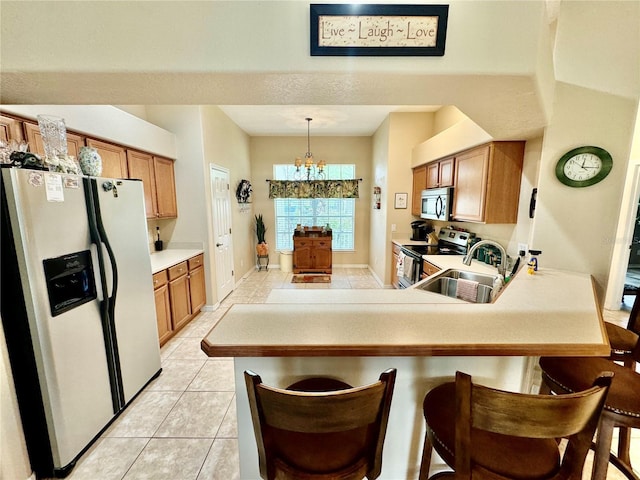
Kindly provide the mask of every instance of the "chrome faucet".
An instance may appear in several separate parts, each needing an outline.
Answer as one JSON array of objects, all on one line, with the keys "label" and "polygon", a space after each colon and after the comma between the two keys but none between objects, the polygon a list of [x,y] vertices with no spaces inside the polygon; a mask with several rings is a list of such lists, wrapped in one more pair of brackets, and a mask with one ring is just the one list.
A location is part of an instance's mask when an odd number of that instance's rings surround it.
[{"label": "chrome faucet", "polygon": [[490,240],[483,240],[476,243],[470,248],[468,252],[463,258],[463,264],[467,266],[471,265],[471,261],[474,253],[478,248],[484,245],[491,245],[496,247],[500,250],[501,258],[500,265],[497,267],[499,272],[504,278],[506,274],[507,264],[507,255],[505,249],[498,243],[494,241]]}]

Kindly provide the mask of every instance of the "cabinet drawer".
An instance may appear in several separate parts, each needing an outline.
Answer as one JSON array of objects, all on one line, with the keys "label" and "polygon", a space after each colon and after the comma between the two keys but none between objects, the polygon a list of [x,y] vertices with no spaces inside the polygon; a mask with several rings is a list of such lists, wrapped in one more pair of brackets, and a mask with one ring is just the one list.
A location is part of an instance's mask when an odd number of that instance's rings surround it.
[{"label": "cabinet drawer", "polygon": [[398,245],[394,243],[391,245],[393,245],[392,250],[393,248],[393,252],[395,255],[399,255],[401,251],[401,247]]},{"label": "cabinet drawer", "polygon": [[294,242],[294,248],[302,247],[311,245],[312,244],[312,240],[308,239],[295,239]]},{"label": "cabinet drawer", "polygon": [[168,277],[167,270],[163,270],[154,274],[153,275],[153,283],[154,289],[156,289],[168,283]]},{"label": "cabinet drawer", "polygon": [[423,260],[423,269],[424,273],[428,276],[432,275],[442,270],[438,267],[425,260]]},{"label": "cabinet drawer", "polygon": [[188,267],[189,271],[190,271],[198,267],[203,265],[203,254],[201,254],[196,256],[189,259],[188,262]]},{"label": "cabinet drawer", "polygon": [[169,280],[171,281],[181,276],[186,274],[188,270],[188,267],[187,260],[176,265],[171,267],[168,269],[169,275]]}]

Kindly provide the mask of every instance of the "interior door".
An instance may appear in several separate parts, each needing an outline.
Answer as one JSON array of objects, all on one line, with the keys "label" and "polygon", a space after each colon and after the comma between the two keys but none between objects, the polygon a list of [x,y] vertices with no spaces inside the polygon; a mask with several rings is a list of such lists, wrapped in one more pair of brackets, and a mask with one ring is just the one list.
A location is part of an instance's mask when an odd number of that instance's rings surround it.
[{"label": "interior door", "polygon": [[215,242],[214,255],[216,275],[216,288],[218,300],[222,300],[233,290],[234,284],[233,251],[233,239],[232,234],[229,181],[229,170],[212,164],[210,168],[210,176],[212,196],[212,213],[213,237]]}]

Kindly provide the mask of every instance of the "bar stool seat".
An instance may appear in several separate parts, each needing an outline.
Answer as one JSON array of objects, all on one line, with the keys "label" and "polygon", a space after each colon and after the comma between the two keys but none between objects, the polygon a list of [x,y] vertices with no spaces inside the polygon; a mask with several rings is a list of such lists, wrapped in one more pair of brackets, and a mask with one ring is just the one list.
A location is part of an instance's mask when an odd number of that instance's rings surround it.
[{"label": "bar stool seat", "polygon": [[[603,372],[593,378],[590,386],[581,392],[556,396],[524,394],[499,390],[473,383],[469,375],[458,371],[455,382],[444,383],[428,392],[422,405],[426,423],[426,431],[419,480],[449,477],[459,480],[483,479],[488,480],[561,480],[582,478],[583,465],[597,425],[611,381],[611,372]],[[432,449],[436,451],[454,471],[437,473],[429,477]],[[560,450],[557,438],[569,438],[563,455]]]},{"label": "bar stool seat", "polygon": [[570,393],[581,390],[589,384],[589,379],[605,370],[612,371],[614,375],[602,414],[595,447],[594,472],[592,479],[597,480],[605,480],[609,460],[629,478],[637,479],[630,468],[628,431],[625,439],[621,436],[617,457],[610,453],[614,427],[631,428],[640,428],[640,375],[628,367],[619,365],[607,359],[594,357],[541,357],[540,364],[543,375],[543,383],[540,393]]},{"label": "bar stool seat", "polygon": [[604,322],[605,327],[611,347],[610,360],[621,361],[627,367],[634,368],[635,364],[634,354],[633,352],[640,335],[640,294],[635,299],[628,319],[626,328],[614,324],[609,322]]},{"label": "bar stool seat", "polygon": [[[555,438],[539,439],[510,436],[473,429],[474,440],[471,446],[471,456],[476,464],[486,469],[510,478],[535,479],[551,477],[557,470],[560,464],[560,453]],[[433,448],[448,465],[455,465],[454,453],[456,420],[455,383],[447,383],[434,388],[426,396],[422,405],[426,422],[433,435]],[[511,454],[496,455],[496,452],[511,452]]]}]

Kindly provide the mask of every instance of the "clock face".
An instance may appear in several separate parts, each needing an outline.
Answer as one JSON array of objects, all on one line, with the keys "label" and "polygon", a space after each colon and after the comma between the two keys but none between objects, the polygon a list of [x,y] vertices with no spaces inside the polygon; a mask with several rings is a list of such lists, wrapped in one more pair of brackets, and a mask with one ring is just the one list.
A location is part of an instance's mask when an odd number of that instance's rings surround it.
[{"label": "clock face", "polygon": [[592,185],[604,179],[609,173],[612,167],[612,159],[610,154],[606,151],[598,147],[590,146],[586,146],[571,150],[561,157],[556,166],[556,177],[563,183],[571,187],[583,187]]},{"label": "clock face", "polygon": [[602,162],[600,158],[594,154],[590,153],[582,153],[572,157],[565,163],[563,168],[564,174],[567,178],[576,181],[582,181],[594,178],[602,169]]}]

